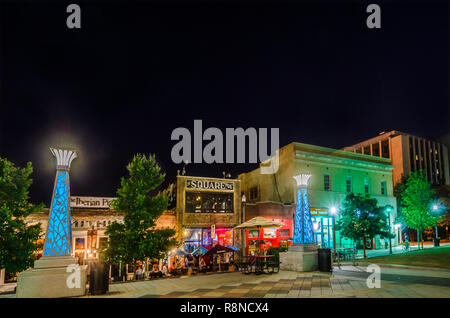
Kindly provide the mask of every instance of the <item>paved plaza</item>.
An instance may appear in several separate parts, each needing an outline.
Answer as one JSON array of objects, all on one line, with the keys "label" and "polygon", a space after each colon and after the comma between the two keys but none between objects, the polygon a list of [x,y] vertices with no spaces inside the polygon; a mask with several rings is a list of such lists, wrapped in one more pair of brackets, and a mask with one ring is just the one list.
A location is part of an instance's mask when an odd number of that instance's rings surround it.
[{"label": "paved plaza", "polygon": [[230,273],[148,281],[117,284],[110,285],[110,294],[96,297],[123,297],[184,298],[265,298],[342,297],[390,298],[395,297],[419,298],[428,297],[450,297],[450,270],[417,270],[409,269],[381,268],[381,288],[368,288],[366,283],[367,277],[371,274],[366,272],[366,268],[362,266],[342,266],[341,269],[336,268],[332,273],[313,272],[309,273],[302,273],[286,271],[270,275],[244,275],[240,273]]},{"label": "paved plaza", "polygon": [[[281,271],[277,274],[247,275],[237,272],[151,280],[111,284],[108,294],[96,296],[84,296],[88,298],[107,297],[130,298],[279,298],[322,298],[353,298],[357,297],[370,298],[393,298],[397,297],[408,298],[450,298],[450,270],[439,270],[419,268],[415,269],[381,267],[381,288],[368,288],[366,282],[368,277],[371,273],[366,273],[366,267],[360,266],[345,265],[340,268],[335,267],[333,273],[314,272],[304,273],[285,271]],[[10,293],[0,294],[0,297],[16,297],[12,292],[16,284],[8,284],[0,287],[0,293],[9,289]]]}]

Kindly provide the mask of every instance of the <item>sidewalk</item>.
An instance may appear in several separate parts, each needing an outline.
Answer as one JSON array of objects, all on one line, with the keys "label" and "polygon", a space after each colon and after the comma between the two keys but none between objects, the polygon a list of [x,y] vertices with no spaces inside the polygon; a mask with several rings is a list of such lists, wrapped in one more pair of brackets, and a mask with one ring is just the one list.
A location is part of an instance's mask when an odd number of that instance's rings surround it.
[{"label": "sidewalk", "polygon": [[[390,254],[389,248],[385,249],[370,250],[366,250],[366,253],[367,257],[385,256]],[[405,253],[406,251],[403,250],[403,246],[393,246],[392,249],[393,254]],[[356,258],[358,259],[363,258],[363,250],[359,249],[358,248]],[[417,242],[413,242],[411,243],[416,245],[410,245],[410,247],[409,251],[413,251],[418,249],[417,246]],[[434,246],[432,242],[425,242],[430,244],[424,244],[424,249],[433,248]],[[449,242],[445,242],[440,244],[440,246],[445,246],[450,245],[450,243]]]},{"label": "sidewalk", "polygon": [[[305,273],[286,271],[281,271],[277,274],[247,275],[237,272],[212,275],[202,275],[169,279],[163,279],[115,284],[111,284],[109,291],[106,295],[86,296],[81,298],[102,298],[106,297],[119,298],[260,298],[353,298],[357,297],[372,298],[394,298],[398,297],[417,298],[435,297],[440,298],[450,298],[450,271],[417,270],[400,268],[381,268],[381,288],[368,288],[367,279],[372,273],[366,272],[366,266],[343,265],[339,268],[335,267],[332,273],[318,272],[309,272]],[[0,296],[9,298],[16,297],[14,293]],[[8,284],[10,288],[14,284]]]},{"label": "sidewalk", "polygon": [[341,266],[341,268],[335,268],[332,273],[316,272],[303,273],[286,271],[270,275],[244,275],[238,272],[218,275],[198,276],[177,279],[148,281],[123,284],[111,285],[110,293],[106,295],[87,297],[114,297],[187,298],[252,298],[256,297],[289,298],[298,298],[311,297],[316,298],[367,297],[371,298],[396,297],[439,297],[450,298],[450,272],[441,272],[425,270],[418,270],[383,268],[381,272],[381,288],[368,288],[366,281],[370,273],[366,272],[366,266]]},{"label": "sidewalk", "polygon": [[0,285],[0,295],[5,294],[12,294],[14,297],[14,290],[17,284],[15,283],[5,283],[7,284]]}]

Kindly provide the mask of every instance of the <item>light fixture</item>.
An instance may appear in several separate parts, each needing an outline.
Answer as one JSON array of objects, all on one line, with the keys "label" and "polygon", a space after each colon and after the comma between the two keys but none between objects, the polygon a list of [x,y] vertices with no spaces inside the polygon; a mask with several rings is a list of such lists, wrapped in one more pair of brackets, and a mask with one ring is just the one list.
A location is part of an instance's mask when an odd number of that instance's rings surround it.
[{"label": "light fixture", "polygon": [[337,213],[337,208],[334,206],[333,205],[330,209],[330,213],[334,215],[335,214]]}]

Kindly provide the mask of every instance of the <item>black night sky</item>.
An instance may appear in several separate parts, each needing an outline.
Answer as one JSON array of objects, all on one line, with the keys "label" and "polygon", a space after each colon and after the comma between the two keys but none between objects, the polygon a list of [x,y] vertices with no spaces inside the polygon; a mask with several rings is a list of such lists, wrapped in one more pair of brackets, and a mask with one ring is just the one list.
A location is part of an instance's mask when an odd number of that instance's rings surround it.
[{"label": "black night sky", "polygon": [[[250,127],[280,127],[280,146],[294,141],[336,148],[347,146],[392,129],[440,139],[449,137],[449,6],[444,2],[376,1],[381,6],[382,29],[367,29],[367,1],[220,1],[86,2],[74,0],[70,2],[3,1],[0,6],[0,154],[20,166],[31,160],[35,169],[31,200],[49,205],[55,171],[49,146],[70,146],[79,148],[80,158],[73,162],[71,172],[71,191],[73,195],[114,196],[127,163],[136,152],[155,153],[167,176],[167,181],[173,181],[179,166],[171,162],[170,151],[175,142],[170,140],[172,129],[184,126],[193,132],[193,119],[203,119],[203,128]],[[243,164],[225,165],[190,164],[187,168],[188,175],[221,177],[224,170],[235,176],[256,166]],[[82,29],[68,29],[66,7],[71,2],[81,5]]]}]

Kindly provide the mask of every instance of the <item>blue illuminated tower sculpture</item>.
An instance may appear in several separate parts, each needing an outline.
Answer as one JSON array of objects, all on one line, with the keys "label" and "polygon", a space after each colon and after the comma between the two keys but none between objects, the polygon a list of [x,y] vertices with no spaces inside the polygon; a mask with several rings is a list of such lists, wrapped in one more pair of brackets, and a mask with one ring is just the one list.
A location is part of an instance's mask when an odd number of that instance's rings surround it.
[{"label": "blue illuminated tower sculpture", "polygon": [[66,297],[81,296],[86,295],[87,265],[78,266],[78,258],[71,255],[72,249],[71,215],[70,204],[70,194],[69,171],[71,163],[78,155],[75,151],[67,149],[59,149],[49,148],[56,159],[56,173],[44,246],[43,256],[34,262],[34,268],[18,273],[16,297]]},{"label": "blue illuminated tower sculpture", "polygon": [[289,247],[287,252],[280,252],[280,269],[300,272],[317,270],[318,266],[318,255],[317,246],[315,243],[308,196],[307,191],[307,184],[311,174],[300,174],[294,177],[298,188],[297,195],[298,193],[296,211],[294,222],[294,227],[293,244]]},{"label": "blue illuminated tower sculpture", "polygon": [[46,235],[44,249],[44,256],[57,255],[70,255],[72,251],[71,214],[70,207],[70,194],[69,171],[72,160],[78,156],[74,150],[67,150],[50,148],[52,154],[56,157],[57,165],[57,169],[53,193],[50,210],[49,220]]},{"label": "blue illuminated tower sculpture", "polygon": [[307,192],[307,183],[311,175],[307,174],[301,174],[293,177],[299,186],[295,218],[293,243],[296,245],[301,244],[312,244],[315,242],[314,240],[312,223],[311,219],[309,202]]}]

